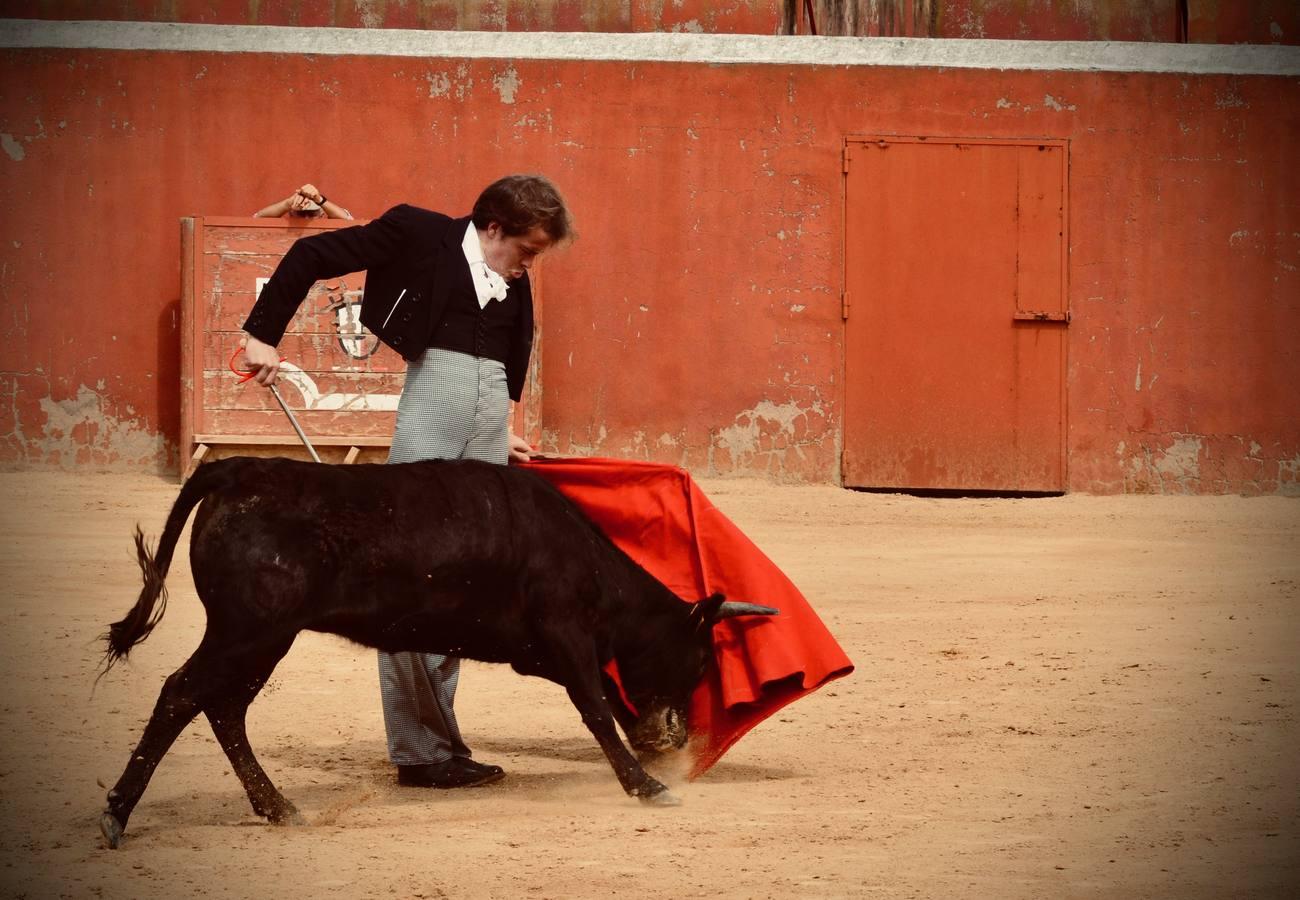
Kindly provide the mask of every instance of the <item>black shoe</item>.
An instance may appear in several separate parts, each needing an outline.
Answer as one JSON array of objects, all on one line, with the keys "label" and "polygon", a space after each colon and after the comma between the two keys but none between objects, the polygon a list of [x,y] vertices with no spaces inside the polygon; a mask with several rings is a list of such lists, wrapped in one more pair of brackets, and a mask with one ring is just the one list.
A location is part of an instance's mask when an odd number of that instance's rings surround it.
[{"label": "black shoe", "polygon": [[503,769],[499,766],[480,763],[468,757],[453,757],[452,762],[462,770],[476,774],[484,778],[477,784],[488,784],[502,779],[505,774]]},{"label": "black shoe", "polygon": [[490,783],[504,777],[504,772],[499,767],[474,764],[472,768],[461,764],[457,757],[441,763],[417,765],[398,765],[398,784],[404,786],[441,788],[445,789],[476,786]]}]

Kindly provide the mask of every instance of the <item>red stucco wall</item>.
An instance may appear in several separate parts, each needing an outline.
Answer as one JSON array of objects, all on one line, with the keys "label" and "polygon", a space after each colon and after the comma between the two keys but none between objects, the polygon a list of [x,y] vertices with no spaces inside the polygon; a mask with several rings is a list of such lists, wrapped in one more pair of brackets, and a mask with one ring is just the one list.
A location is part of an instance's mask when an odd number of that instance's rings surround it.
[{"label": "red stucco wall", "polygon": [[547,450],[662,459],[705,473],[763,474],[813,482],[838,480],[841,411],[841,141],[847,133],[1066,138],[1070,141],[1069,483],[1074,490],[1295,492],[1300,461],[1295,338],[1300,300],[1300,208],[1295,161],[1300,126],[1300,83],[1294,78],[858,67],[311,57],[244,54],[13,50],[0,52],[0,249],[0,335],[0,461],[7,465],[175,466],[178,425],[178,217],[194,214],[246,214],[308,179],[366,218],[401,200],[462,212],[485,182],[508,170],[546,171],[568,192],[582,238],[545,263],[544,421]]}]

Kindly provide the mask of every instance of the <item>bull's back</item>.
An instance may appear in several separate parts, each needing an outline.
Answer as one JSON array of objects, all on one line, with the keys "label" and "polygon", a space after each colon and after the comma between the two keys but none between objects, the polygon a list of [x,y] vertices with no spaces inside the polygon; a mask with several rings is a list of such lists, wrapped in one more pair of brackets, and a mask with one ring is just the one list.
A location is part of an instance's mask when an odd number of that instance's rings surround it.
[{"label": "bull's back", "polygon": [[441,564],[479,558],[503,559],[510,551],[509,533],[516,525],[515,502],[525,499],[511,494],[510,475],[504,468],[468,461],[433,461],[395,465],[326,465],[275,458],[232,458],[212,464],[228,467],[225,489],[206,497],[195,518],[191,553],[214,562],[261,562],[263,556],[290,555],[302,564],[325,563],[371,567]]},{"label": "bull's back", "polygon": [[[527,603],[591,603],[591,570],[609,567],[601,536],[567,499],[539,477],[521,470],[471,461],[433,461],[393,465],[334,466],[280,459],[236,458],[212,464],[228,467],[224,488],[205,499],[196,516],[191,543],[192,572],[210,616],[253,617],[306,629],[334,632],[374,646],[393,639],[394,630],[435,632],[460,645],[457,652],[485,659],[486,648],[528,640],[526,624],[554,610],[528,610]],[[473,635],[486,647],[469,649],[465,623],[474,623]]]}]

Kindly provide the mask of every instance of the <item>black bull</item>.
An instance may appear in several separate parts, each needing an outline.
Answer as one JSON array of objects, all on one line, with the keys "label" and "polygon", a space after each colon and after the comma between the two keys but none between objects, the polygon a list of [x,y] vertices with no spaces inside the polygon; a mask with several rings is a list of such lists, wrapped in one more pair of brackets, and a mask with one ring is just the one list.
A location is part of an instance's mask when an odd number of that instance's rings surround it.
[{"label": "black bull", "polygon": [[[565,497],[535,473],[469,461],[435,461],[396,465],[331,466],[277,459],[233,458],[201,466],[179,493],[153,556],[137,528],[136,547],[145,583],[135,607],[107,634],[106,670],[149,635],[166,609],[164,580],[186,519],[199,502],[191,537],[191,569],[208,622],[195,654],[166,680],[143,736],[109,797],[100,825],[111,847],[117,844],[155,768],[180,732],[202,711],[258,813],[276,824],[301,821],[294,806],[276,789],[254,756],[244,728],[247,708],[302,630],[332,633],[381,650],[435,652],[512,665],[519,673],[547,678],[564,686],[628,794],[657,805],[677,802],[662,783],[649,776],[618,736],[616,721],[639,751],[678,748],[686,742],[686,702],[710,660],[710,630],[717,621],[735,615],[776,614],[773,608],[724,601],[720,594],[688,605],[625,555]],[[615,658],[630,710],[602,668]]]}]

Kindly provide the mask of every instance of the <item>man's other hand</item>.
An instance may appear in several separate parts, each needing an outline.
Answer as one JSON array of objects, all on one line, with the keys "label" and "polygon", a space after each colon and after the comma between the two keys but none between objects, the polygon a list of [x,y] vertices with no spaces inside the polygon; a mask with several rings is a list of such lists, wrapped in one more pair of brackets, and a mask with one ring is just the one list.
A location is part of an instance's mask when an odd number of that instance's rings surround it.
[{"label": "man's other hand", "polygon": [[513,462],[529,462],[532,456],[533,450],[527,442],[513,433],[509,433],[509,459]]}]

